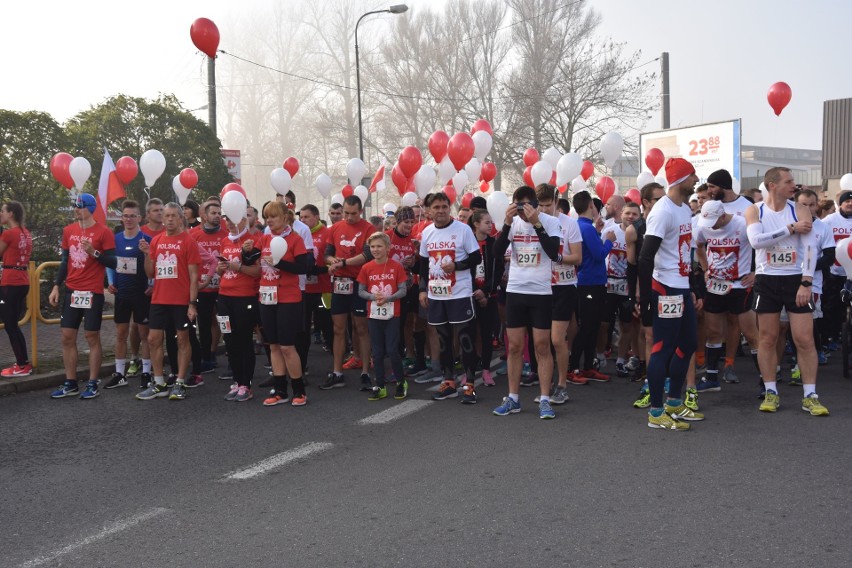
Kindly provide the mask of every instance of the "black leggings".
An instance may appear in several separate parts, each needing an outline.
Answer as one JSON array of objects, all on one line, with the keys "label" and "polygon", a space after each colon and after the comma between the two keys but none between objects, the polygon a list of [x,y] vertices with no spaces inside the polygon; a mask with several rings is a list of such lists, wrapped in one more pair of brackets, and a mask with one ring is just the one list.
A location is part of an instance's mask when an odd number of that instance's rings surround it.
[{"label": "black leggings", "polygon": [[[601,322],[605,312],[607,296],[607,289],[605,285],[598,286],[578,286],[579,308],[579,328],[572,347],[569,365],[571,369],[587,370],[592,369],[595,356],[595,350]],[[583,366],[579,367],[581,355],[583,359]]]},{"label": "black leggings", "polygon": [[226,345],[228,361],[233,372],[235,382],[241,386],[249,387],[254,374],[255,366],[255,356],[253,342],[253,330],[258,320],[258,302],[255,296],[244,297],[218,296],[218,316],[228,316],[231,327],[231,333],[222,333]]},{"label": "black leggings", "polygon": [[497,303],[496,298],[488,297],[487,304],[483,307],[478,302],[474,302],[476,318],[475,319],[478,324],[481,343],[481,350],[480,357],[481,365],[484,370],[489,370],[491,365],[491,360],[493,352],[492,340],[493,338],[494,320],[497,314]]},{"label": "black leggings", "polygon": [[206,361],[216,350],[216,346],[212,345],[212,325],[217,321],[215,317],[217,313],[217,301],[218,293],[214,292],[202,292],[198,294],[197,319],[198,334],[200,339],[199,343],[201,350],[201,358]]},{"label": "black leggings", "polygon": [[[191,323],[188,329],[188,334],[191,351],[191,362],[192,364],[190,374],[197,375],[201,374],[201,366],[202,352],[196,332],[198,324],[198,317],[196,321]],[[178,351],[176,330],[170,322],[168,328],[164,331],[167,355],[172,374],[177,374],[179,369],[178,358]]]},{"label": "black leggings", "polygon": [[29,285],[9,285],[0,287],[0,314],[14,354],[18,365],[22,366],[29,362],[25,338],[18,324],[29,290]]},{"label": "black leggings", "polygon": [[456,324],[447,323],[435,326],[439,339],[441,366],[446,380],[455,378],[454,365],[453,338],[453,331],[457,330],[461,353],[462,363],[469,380],[471,381],[476,371],[477,356],[475,350],[476,318],[467,322]]}]

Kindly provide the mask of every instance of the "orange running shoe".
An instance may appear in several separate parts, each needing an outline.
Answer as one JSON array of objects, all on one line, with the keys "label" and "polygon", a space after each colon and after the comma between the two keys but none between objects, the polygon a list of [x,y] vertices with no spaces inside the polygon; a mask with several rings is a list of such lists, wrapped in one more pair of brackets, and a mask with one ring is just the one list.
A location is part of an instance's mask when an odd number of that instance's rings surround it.
[{"label": "orange running shoe", "polygon": [[352,356],[345,361],[342,367],[345,370],[361,369],[363,365],[362,359]]}]

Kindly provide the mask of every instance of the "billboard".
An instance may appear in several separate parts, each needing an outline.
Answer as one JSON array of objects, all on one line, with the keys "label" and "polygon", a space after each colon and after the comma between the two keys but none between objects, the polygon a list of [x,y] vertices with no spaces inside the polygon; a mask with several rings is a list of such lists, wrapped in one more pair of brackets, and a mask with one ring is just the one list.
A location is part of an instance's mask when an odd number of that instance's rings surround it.
[{"label": "billboard", "polygon": [[741,119],[712,123],[640,134],[640,160],[643,170],[647,169],[644,165],[644,157],[649,149],[656,148],[660,149],[666,158],[681,157],[692,163],[701,182],[705,181],[709,174],[720,169],[724,169],[731,173],[733,180],[733,189],[738,193],[742,177],[741,164]]},{"label": "billboard", "polygon": [[241,184],[241,161],[240,150],[222,149],[221,153],[229,174],[233,177],[235,183]]}]

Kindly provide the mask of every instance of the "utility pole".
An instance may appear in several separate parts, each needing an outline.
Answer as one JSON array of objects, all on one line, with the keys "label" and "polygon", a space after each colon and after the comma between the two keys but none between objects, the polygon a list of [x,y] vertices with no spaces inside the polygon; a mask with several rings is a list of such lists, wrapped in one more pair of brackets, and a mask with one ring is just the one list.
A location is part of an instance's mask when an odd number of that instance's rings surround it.
[{"label": "utility pole", "polygon": [[661,56],[661,113],[662,129],[670,129],[670,100],[669,77],[669,52],[663,52]]},{"label": "utility pole", "polygon": [[208,57],[208,118],[209,126],[216,138],[217,136],[216,109],[216,95],[215,72],[215,57]]}]

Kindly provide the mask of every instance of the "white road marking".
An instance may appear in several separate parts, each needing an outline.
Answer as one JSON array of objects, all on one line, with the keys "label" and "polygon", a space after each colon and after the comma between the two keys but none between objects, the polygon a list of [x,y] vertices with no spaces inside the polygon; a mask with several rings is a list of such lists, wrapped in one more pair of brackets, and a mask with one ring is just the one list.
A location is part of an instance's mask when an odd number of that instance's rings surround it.
[{"label": "white road marking", "polygon": [[310,455],[326,451],[333,447],[333,443],[323,442],[310,442],[293,449],[282,452],[265,459],[250,467],[232,472],[226,475],[224,480],[245,480],[260,476],[270,471],[281,467],[289,463],[309,457]]},{"label": "white road marking", "polygon": [[410,414],[418,411],[434,403],[428,400],[417,400],[411,399],[391,407],[386,410],[360,420],[355,424],[363,425],[386,424]]},{"label": "white road marking", "polygon": [[105,526],[102,530],[95,534],[45,555],[36,558],[21,565],[21,568],[32,568],[50,563],[61,556],[75,551],[133,527],[170,511],[165,508],[154,508],[125,519],[120,520]]}]

